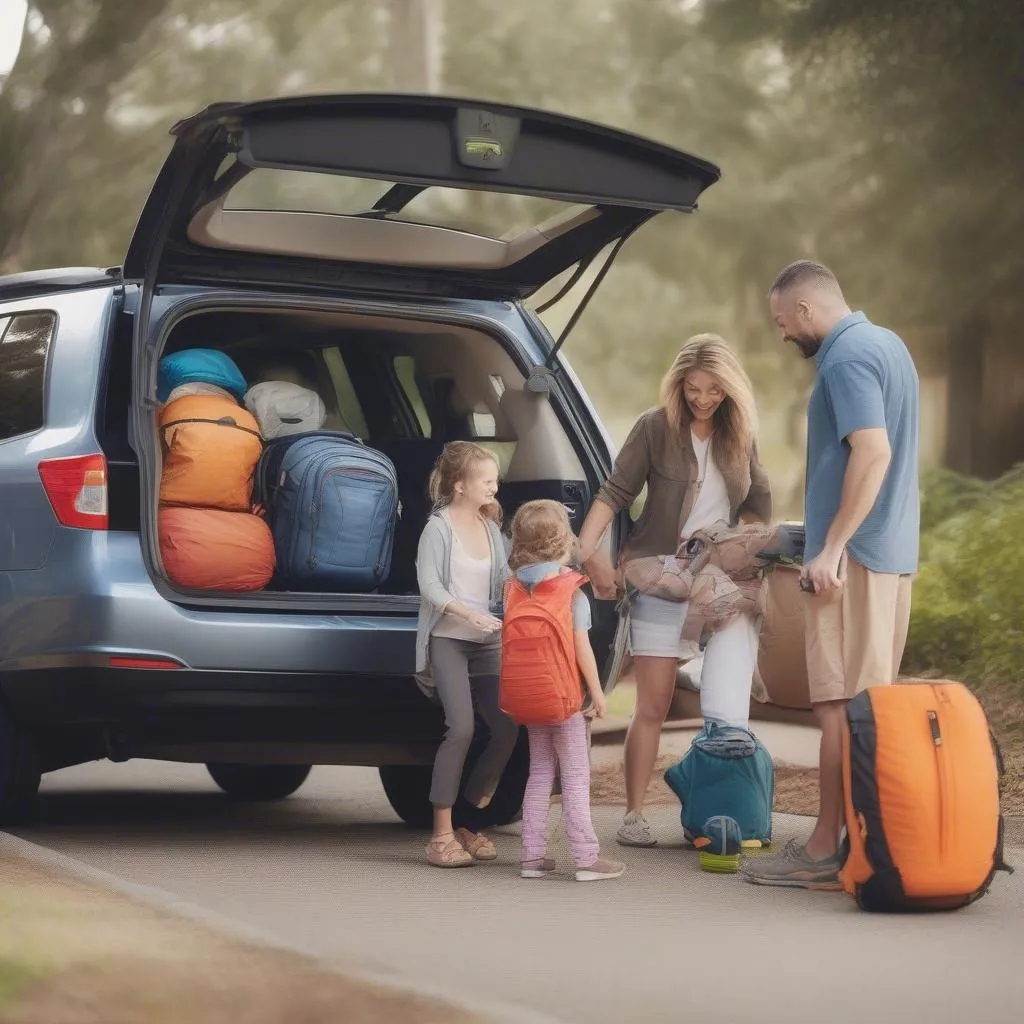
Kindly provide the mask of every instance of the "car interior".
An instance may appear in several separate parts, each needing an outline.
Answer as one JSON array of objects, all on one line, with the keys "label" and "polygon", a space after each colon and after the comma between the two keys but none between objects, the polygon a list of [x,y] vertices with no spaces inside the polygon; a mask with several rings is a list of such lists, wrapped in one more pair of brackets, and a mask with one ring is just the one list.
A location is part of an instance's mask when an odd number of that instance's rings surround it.
[{"label": "car interior", "polygon": [[501,483],[499,494],[507,526],[518,507],[528,499],[556,498],[567,506],[575,529],[579,529],[594,492],[578,455],[548,398],[524,390],[524,376],[499,341],[477,329],[400,318],[306,311],[269,312],[264,310],[200,312],[190,315],[170,330],[163,354],[193,347],[222,348],[238,365],[250,386],[267,380],[288,381],[317,391],[327,410],[323,429],[349,432],[390,458],[396,468],[401,506],[390,575],[377,592],[398,595],[417,594],[415,559],[419,535],[430,512],[428,478],[446,441],[471,440],[493,451],[499,462]]}]

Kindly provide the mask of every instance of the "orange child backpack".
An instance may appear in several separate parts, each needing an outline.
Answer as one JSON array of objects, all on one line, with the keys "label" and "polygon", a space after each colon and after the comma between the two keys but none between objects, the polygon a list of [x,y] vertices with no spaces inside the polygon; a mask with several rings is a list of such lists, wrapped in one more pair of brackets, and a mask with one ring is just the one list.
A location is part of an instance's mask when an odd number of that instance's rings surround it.
[{"label": "orange child backpack", "polygon": [[530,590],[514,576],[506,585],[499,698],[502,710],[516,723],[527,726],[560,723],[581,710],[583,693],[573,640],[572,603],[575,593],[588,579],[578,572],[567,572],[537,584]]},{"label": "orange child backpack", "polygon": [[1003,863],[1003,821],[1000,811],[1001,758],[979,701],[961,682],[921,682],[867,688],[847,704],[843,754],[843,784],[849,852],[840,876],[844,888],[864,910],[882,912],[953,910],[967,905],[984,896],[997,870],[1011,870]]}]

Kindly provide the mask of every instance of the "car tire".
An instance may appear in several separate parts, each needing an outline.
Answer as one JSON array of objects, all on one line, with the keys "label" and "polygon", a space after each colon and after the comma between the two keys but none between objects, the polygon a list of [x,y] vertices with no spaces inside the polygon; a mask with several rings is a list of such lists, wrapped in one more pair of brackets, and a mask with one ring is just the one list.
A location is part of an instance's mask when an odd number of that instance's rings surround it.
[{"label": "car tire", "polygon": [[4,705],[0,702],[0,825],[18,824],[31,815],[41,778],[34,740],[12,716]]},{"label": "car tire", "polygon": [[[529,751],[526,729],[521,729],[516,745],[490,804],[484,809],[473,808],[460,796],[453,810],[453,820],[456,827],[465,827],[475,831],[511,824],[521,819],[522,804],[529,772]],[[433,810],[429,797],[433,765],[391,765],[380,767],[379,773],[386,796],[394,811],[408,826],[418,829],[432,828]],[[466,760],[462,778],[463,786],[486,742],[485,730],[478,730]]]},{"label": "car tire", "polygon": [[237,799],[257,801],[271,801],[283,799],[293,794],[306,780],[311,770],[312,765],[287,765],[269,764],[261,765],[218,763],[209,763],[206,768],[216,784],[227,794]]}]

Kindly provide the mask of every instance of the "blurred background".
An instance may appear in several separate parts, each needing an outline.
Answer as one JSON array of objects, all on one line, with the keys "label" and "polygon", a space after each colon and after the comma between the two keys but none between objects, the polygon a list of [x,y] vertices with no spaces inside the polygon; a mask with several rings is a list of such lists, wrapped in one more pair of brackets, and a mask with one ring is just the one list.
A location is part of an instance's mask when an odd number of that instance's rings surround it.
[{"label": "blurred background", "polygon": [[709,158],[724,169],[695,216],[663,215],[630,240],[564,349],[618,443],[637,414],[656,402],[659,379],[683,340],[697,331],[717,331],[739,348],[755,385],[761,416],[762,449],[774,483],[779,517],[801,517],[805,410],[812,369],[782,342],[768,315],[765,293],[777,270],[796,257],[820,258],[837,272],[852,307],[900,333],[913,350],[921,378],[924,556],[905,671],[965,677],[1006,708],[1004,728],[1024,730],[1024,469],[1024,367],[1024,196],[1020,170],[1024,156],[1024,5],[1015,0],[594,0],[31,0],[0,0],[0,273],[56,265],[118,265],[142,203],[169,146],[169,125],[215,101],[326,91],[426,91],[545,107],[634,131]]}]

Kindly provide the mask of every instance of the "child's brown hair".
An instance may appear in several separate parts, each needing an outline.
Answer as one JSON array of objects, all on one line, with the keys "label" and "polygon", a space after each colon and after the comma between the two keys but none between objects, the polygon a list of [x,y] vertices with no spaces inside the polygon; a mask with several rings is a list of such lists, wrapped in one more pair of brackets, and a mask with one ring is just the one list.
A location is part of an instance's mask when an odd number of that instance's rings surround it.
[{"label": "child's brown hair", "polygon": [[[434,507],[435,511],[450,504],[454,498],[456,484],[465,480],[475,465],[481,462],[488,461],[499,467],[498,458],[488,449],[469,441],[455,441],[446,444],[434,467],[429,479],[429,495]],[[499,524],[502,522],[502,511],[499,503],[495,501],[481,509],[482,514]]]},{"label": "child's brown hair", "polygon": [[573,533],[566,508],[559,502],[547,499],[530,501],[521,506],[514,516],[512,524],[512,550],[509,557],[509,567],[514,570],[527,565],[548,562],[561,562],[576,553],[577,539]]}]

